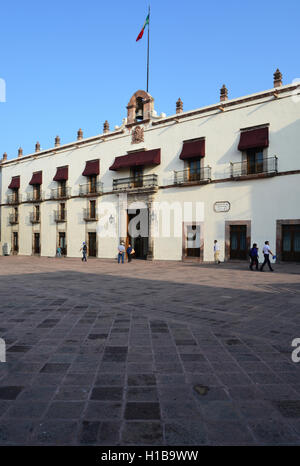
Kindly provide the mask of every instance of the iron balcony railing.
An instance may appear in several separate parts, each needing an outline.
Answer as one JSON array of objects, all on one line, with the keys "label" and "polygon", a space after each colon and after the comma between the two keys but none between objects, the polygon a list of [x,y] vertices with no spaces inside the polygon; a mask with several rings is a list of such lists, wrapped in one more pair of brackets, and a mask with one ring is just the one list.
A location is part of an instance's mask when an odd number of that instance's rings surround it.
[{"label": "iron balcony railing", "polygon": [[9,222],[11,225],[16,224],[20,223],[19,222],[19,217],[17,213],[12,213],[10,214],[9,215]]},{"label": "iron balcony railing", "polygon": [[66,209],[62,209],[64,210],[59,210],[54,212],[54,216],[55,222],[66,222],[67,220],[67,213]]},{"label": "iron balcony railing", "polygon": [[97,221],[98,219],[98,214],[97,210],[84,209],[83,217],[85,221]]},{"label": "iron balcony railing", "polygon": [[118,179],[114,179],[113,182],[113,189],[114,191],[121,190],[125,190],[125,191],[134,189],[143,188],[154,188],[158,186],[158,175],[154,174],[149,174],[151,175],[144,175],[133,177],[124,178]]},{"label": "iron balcony railing", "polygon": [[35,191],[27,193],[27,202],[39,202],[43,200],[44,198],[44,193],[40,192],[33,192]]},{"label": "iron balcony railing", "polygon": [[182,184],[198,182],[209,183],[211,180],[211,167],[207,166],[194,171],[189,170],[191,169],[187,169],[180,171],[174,171],[174,184]]},{"label": "iron balcony railing", "polygon": [[21,195],[20,197],[19,193],[14,193],[7,196],[7,204],[14,205],[12,204],[17,204],[21,202]]},{"label": "iron balcony railing", "polygon": [[40,212],[30,212],[30,222],[33,223],[40,223]]},{"label": "iron balcony railing", "polygon": [[272,157],[264,158],[258,161],[253,162],[249,160],[244,161],[230,164],[231,170],[231,177],[234,178],[259,174],[266,174],[275,175],[278,171],[278,159],[276,155]]},{"label": "iron balcony railing", "polygon": [[53,189],[52,190],[51,188],[50,199],[65,199],[70,198],[71,194],[71,188],[69,187],[63,187],[65,188],[60,187],[59,188]]},{"label": "iron balcony railing", "polygon": [[85,184],[79,185],[79,196],[94,196],[101,195],[103,191],[103,184],[102,182],[98,182],[95,184]]}]

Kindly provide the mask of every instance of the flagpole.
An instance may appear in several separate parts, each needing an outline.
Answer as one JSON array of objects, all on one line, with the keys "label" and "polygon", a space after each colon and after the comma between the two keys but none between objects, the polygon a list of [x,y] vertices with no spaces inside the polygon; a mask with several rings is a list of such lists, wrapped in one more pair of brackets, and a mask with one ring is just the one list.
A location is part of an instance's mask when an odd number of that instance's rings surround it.
[{"label": "flagpole", "polygon": [[150,3],[149,5],[149,9],[148,13],[149,15],[148,32],[148,37],[147,54],[147,92],[148,94],[149,86],[149,46],[150,28]]}]

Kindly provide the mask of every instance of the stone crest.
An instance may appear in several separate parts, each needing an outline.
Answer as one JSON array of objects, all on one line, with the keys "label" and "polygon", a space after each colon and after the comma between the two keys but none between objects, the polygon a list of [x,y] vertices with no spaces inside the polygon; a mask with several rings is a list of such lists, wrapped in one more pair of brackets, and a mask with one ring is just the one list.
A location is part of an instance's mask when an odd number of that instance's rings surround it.
[{"label": "stone crest", "polygon": [[144,129],[139,126],[136,126],[134,130],[132,132],[132,139],[131,143],[134,144],[142,142],[144,142]]}]

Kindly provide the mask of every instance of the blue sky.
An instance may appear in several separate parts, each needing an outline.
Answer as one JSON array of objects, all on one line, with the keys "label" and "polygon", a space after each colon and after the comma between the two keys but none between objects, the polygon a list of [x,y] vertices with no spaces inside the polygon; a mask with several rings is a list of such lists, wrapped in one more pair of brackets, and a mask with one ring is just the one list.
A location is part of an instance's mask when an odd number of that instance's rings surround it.
[{"label": "blue sky", "polygon": [[[38,139],[43,150],[54,146],[54,138],[58,134],[63,144],[76,139],[77,130],[81,127],[86,137],[102,133],[103,123],[107,118],[112,129],[126,116],[126,106],[134,91],[146,88],[146,61],[147,35],[136,44],[136,38],[147,16],[148,0],[113,1],[91,0],[14,1],[2,3],[1,20],[0,77],[6,81],[6,103],[0,103],[0,155],[7,151],[9,158],[16,158],[19,145],[23,147],[24,154],[33,152]],[[271,88],[275,69],[280,67],[285,85],[300,77],[299,47],[300,0],[285,2],[274,0],[234,0],[207,2],[196,0],[150,0],[151,7],[150,70],[149,92],[155,98],[155,109],[168,115],[175,113],[175,102],[180,96],[186,110],[212,104],[219,100],[219,90],[224,82],[229,90],[229,99]]]}]

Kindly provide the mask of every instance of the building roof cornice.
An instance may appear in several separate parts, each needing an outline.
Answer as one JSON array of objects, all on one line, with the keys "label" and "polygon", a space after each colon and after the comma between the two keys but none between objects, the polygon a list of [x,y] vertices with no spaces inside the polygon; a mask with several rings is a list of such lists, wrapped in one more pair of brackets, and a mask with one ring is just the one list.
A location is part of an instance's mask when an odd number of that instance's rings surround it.
[{"label": "building roof cornice", "polygon": [[278,87],[268,90],[246,96],[240,97],[233,99],[228,100],[193,110],[183,112],[179,114],[175,114],[157,121],[153,121],[151,125],[155,126],[174,121],[178,122],[180,120],[193,116],[218,110],[220,111],[224,111],[228,108],[231,108],[238,105],[251,102],[269,97],[274,97],[274,99],[278,98],[280,94],[291,92],[299,88],[300,91],[300,83],[295,84],[291,84],[283,86],[279,88]]},{"label": "building roof cornice", "polygon": [[[252,103],[252,106],[257,101],[272,97],[276,99],[280,98],[280,95],[289,93],[299,89],[300,93],[300,83],[296,83],[273,88],[268,90],[233,99],[223,101],[207,106],[192,110],[174,114],[168,117],[164,117],[157,120],[146,120],[150,125],[146,130],[152,130],[151,126],[154,127],[172,122],[179,122],[194,116],[208,114],[215,111],[224,112],[228,109],[233,110],[243,104],[247,104]],[[72,142],[36,152],[10,160],[4,160],[0,161],[0,168],[8,165],[20,163],[32,159],[34,160],[49,155],[55,155],[73,148],[74,149],[87,145],[93,144],[101,141],[105,141],[116,136],[125,135],[125,127],[130,130],[128,127],[133,125],[124,125],[124,127],[118,128],[114,131],[87,138],[78,139]],[[146,121],[138,123],[141,124],[146,123],[144,122]]]}]

